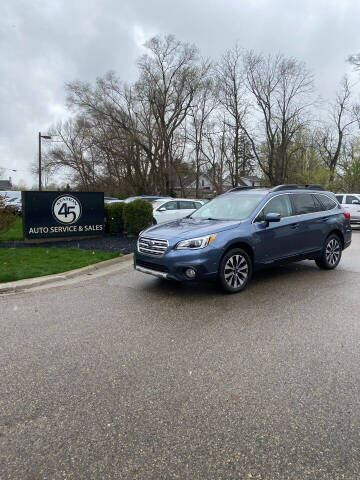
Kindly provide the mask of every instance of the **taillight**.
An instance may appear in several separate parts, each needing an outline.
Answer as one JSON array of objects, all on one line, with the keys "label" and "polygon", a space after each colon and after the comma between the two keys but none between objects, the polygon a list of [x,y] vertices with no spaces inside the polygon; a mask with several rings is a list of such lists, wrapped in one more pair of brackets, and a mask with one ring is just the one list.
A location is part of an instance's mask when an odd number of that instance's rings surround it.
[{"label": "taillight", "polygon": [[348,211],[344,211],[346,212],[343,212],[343,214],[345,217],[346,218],[350,220],[351,217],[349,212]]}]

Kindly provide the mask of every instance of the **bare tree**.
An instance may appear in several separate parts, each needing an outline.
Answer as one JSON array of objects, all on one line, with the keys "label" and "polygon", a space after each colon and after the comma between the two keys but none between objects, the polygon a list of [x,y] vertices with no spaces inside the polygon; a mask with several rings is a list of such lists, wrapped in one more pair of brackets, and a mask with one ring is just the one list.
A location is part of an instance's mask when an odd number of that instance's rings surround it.
[{"label": "bare tree", "polygon": [[[313,80],[312,76],[303,63],[291,58],[286,58],[282,55],[264,57],[253,52],[248,52],[245,58],[247,88],[250,94],[251,103],[242,122],[243,131],[251,143],[252,150],[262,171],[273,185],[285,182],[287,175],[287,169],[293,152],[291,147],[296,134],[308,124],[309,120],[308,111],[312,104]],[[249,115],[253,116],[249,122]]]},{"label": "bare tree", "polygon": [[[149,53],[141,57],[138,62],[140,77],[134,86],[128,87],[118,80],[112,72],[98,81],[96,87],[80,82],[68,84],[70,104],[78,108],[95,123],[103,124],[105,129],[113,131],[120,130],[122,139],[126,139],[131,154],[126,158],[133,159],[131,165],[127,165],[129,174],[135,173],[136,178],[143,179],[144,175],[152,177],[157,173],[157,180],[160,190],[169,193],[173,186],[176,136],[177,131],[183,124],[187,116],[196,92],[200,87],[202,72],[198,64],[198,52],[195,46],[180,42],[170,35],[164,38],[155,37],[146,43]],[[146,164],[145,172],[140,169]]]},{"label": "bare tree", "polygon": [[335,176],[335,172],[341,158],[342,149],[347,138],[351,133],[351,127],[357,122],[356,113],[356,108],[352,101],[351,87],[348,79],[345,75],[342,80],[334,102],[330,107],[329,115],[329,119],[322,129],[317,132],[315,139],[316,146],[321,157],[324,163],[329,170],[329,181],[332,185]]},{"label": "bare tree", "polygon": [[151,53],[141,57],[138,63],[140,70],[140,78],[136,86],[139,97],[148,104],[157,127],[157,132],[159,139],[158,157],[160,170],[165,182],[165,189],[168,194],[173,189],[173,170],[174,156],[172,148],[175,133],[184,122],[187,117],[196,94],[200,88],[204,70],[199,67],[198,49],[193,45],[180,42],[170,35],[163,39],[155,37],[145,44]]},{"label": "bare tree", "polygon": [[249,107],[249,100],[246,94],[246,74],[244,66],[244,54],[236,43],[235,48],[226,51],[216,68],[217,83],[219,100],[226,113],[225,120],[228,128],[227,142],[232,136],[232,159],[228,161],[229,165],[230,177],[234,186],[238,186],[240,175],[252,173],[254,167],[253,162],[254,156],[251,150],[251,145],[248,138],[244,134],[244,127]]},{"label": "bare tree", "polygon": [[209,64],[202,66],[203,79],[195,97],[192,105],[189,111],[189,128],[188,139],[192,147],[191,153],[194,157],[195,175],[195,183],[196,197],[199,197],[200,175],[206,161],[202,153],[202,147],[204,139],[212,114],[217,106],[217,101],[214,94],[214,82],[211,76],[206,76],[207,73],[210,73],[210,65]]},{"label": "bare tree", "polygon": [[202,145],[202,154],[206,162],[205,165],[205,172],[209,179],[210,179],[216,194],[221,194],[224,190],[224,181],[226,177],[230,172],[229,167],[233,166],[233,140],[231,136],[229,126],[225,118],[221,119],[217,118],[204,133]]}]

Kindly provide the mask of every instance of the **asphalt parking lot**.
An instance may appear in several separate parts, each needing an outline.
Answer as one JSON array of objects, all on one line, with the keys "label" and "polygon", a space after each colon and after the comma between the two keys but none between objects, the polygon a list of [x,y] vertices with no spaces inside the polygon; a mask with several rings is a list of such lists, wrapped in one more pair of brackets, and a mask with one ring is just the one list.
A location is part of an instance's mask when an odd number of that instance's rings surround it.
[{"label": "asphalt parking lot", "polygon": [[0,479],[38,480],[69,479],[163,479],[359,480],[360,470],[360,231],[356,231],[337,271],[320,271],[313,262],[304,262],[257,273],[246,291],[237,295],[224,295],[212,285],[187,286],[169,283],[135,272],[129,264],[109,275],[27,292],[0,296],[1,337],[0,342],[1,375],[0,392]]}]

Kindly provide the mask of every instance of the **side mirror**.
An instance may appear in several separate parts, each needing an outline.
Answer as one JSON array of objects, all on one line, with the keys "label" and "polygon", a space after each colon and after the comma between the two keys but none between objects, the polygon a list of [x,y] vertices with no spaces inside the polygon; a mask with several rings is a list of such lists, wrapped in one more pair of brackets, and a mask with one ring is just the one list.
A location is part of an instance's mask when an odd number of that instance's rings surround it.
[{"label": "side mirror", "polygon": [[359,205],[360,203],[360,201],[358,200],[353,200],[352,203],[353,204]]},{"label": "side mirror", "polygon": [[267,213],[265,217],[265,222],[267,226],[272,222],[280,222],[281,218],[281,217],[280,213]]},{"label": "side mirror", "polygon": [[161,207],[156,211],[161,212],[165,211],[167,210],[163,207]]}]

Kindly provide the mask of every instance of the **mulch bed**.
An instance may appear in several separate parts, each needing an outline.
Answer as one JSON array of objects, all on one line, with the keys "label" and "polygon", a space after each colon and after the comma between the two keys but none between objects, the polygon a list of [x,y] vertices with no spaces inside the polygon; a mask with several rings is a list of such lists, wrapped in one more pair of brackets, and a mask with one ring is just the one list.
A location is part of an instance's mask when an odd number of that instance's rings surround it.
[{"label": "mulch bed", "polygon": [[76,247],[80,249],[91,250],[114,251],[120,251],[124,254],[133,253],[136,247],[137,237],[128,237],[122,234],[106,234],[102,237],[96,238],[77,239],[62,241],[58,241],[42,243],[26,243],[22,241],[18,241],[0,242],[0,247],[4,248],[25,247],[58,247],[65,248]]}]

